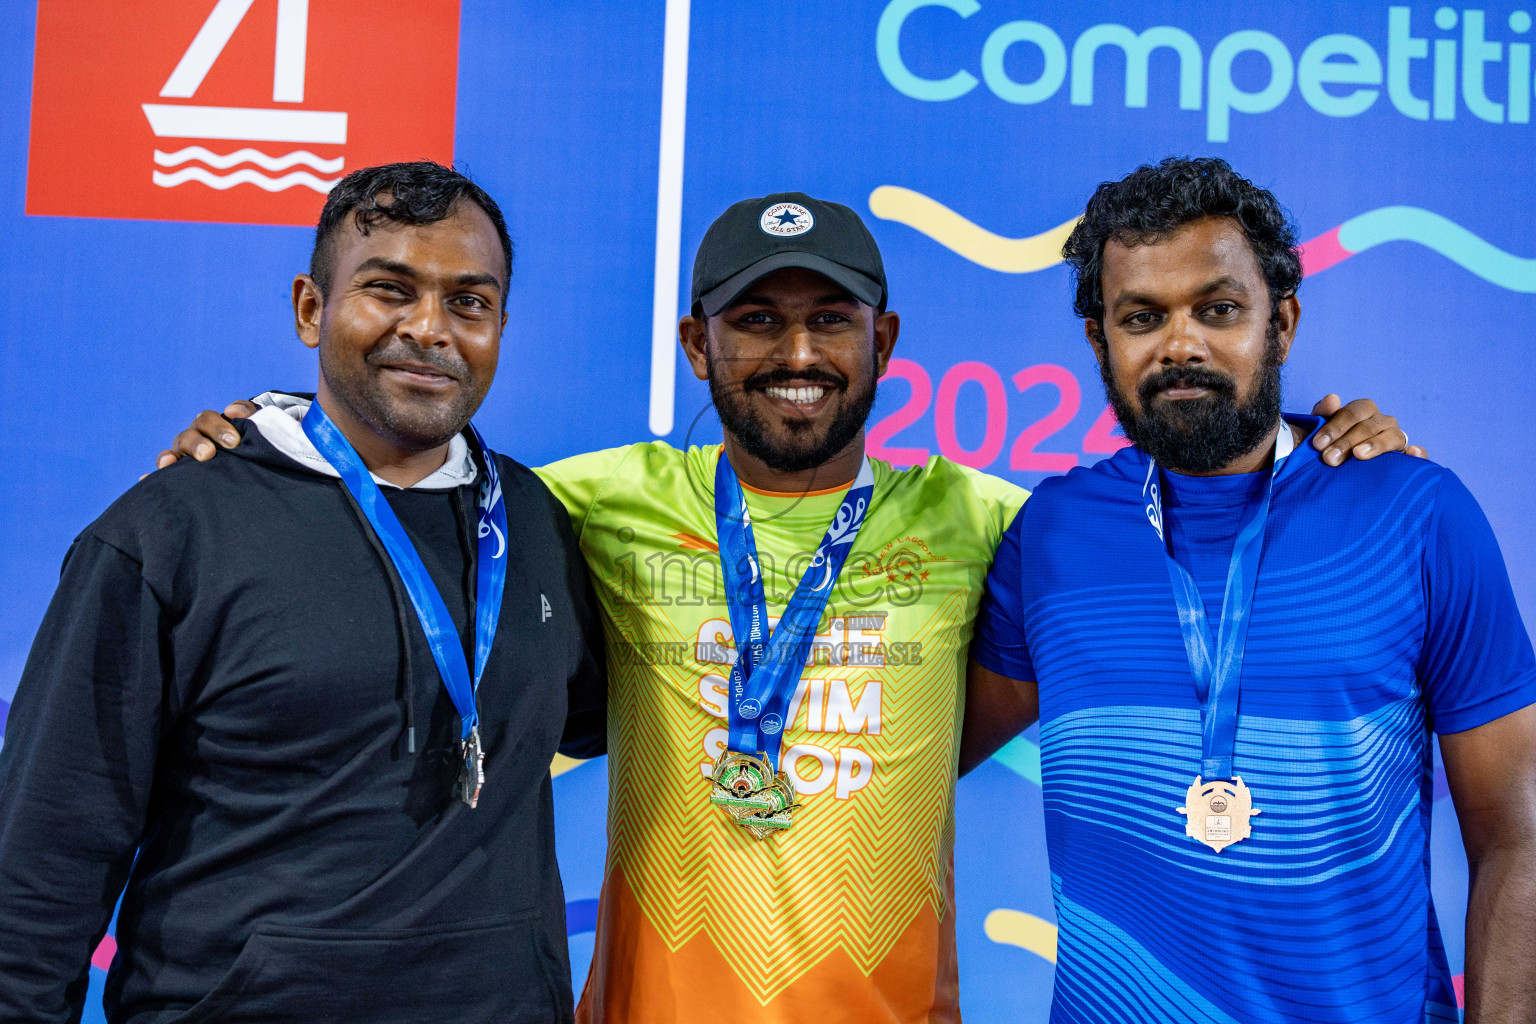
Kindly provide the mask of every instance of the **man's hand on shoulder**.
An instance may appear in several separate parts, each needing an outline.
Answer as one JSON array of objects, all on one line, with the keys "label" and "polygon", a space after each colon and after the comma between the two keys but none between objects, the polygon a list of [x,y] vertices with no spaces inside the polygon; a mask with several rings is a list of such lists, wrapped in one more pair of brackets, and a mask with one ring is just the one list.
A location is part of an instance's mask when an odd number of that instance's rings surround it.
[{"label": "man's hand on shoulder", "polygon": [[1345,405],[1337,394],[1328,394],[1313,407],[1312,414],[1326,417],[1326,422],[1314,434],[1311,443],[1317,450],[1324,450],[1323,461],[1331,466],[1338,466],[1351,457],[1362,460],[1368,460],[1386,452],[1402,452],[1414,457],[1427,458],[1425,448],[1409,444],[1406,432],[1401,429],[1396,418],[1380,412],[1376,404],[1368,399],[1356,399]]},{"label": "man's hand on shoulder", "polygon": [[200,462],[208,461],[215,455],[218,447],[233,449],[240,444],[240,436],[230,420],[248,418],[260,408],[255,403],[242,399],[226,407],[222,415],[212,410],[204,410],[196,416],[189,427],[176,435],[171,446],[156,457],[156,469],[166,468],[187,455]]}]

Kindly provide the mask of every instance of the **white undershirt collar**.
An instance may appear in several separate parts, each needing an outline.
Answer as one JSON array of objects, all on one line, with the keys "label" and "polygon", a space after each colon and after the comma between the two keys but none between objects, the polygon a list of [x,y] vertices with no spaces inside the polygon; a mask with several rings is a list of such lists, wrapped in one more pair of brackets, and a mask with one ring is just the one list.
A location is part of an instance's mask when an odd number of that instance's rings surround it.
[{"label": "white undershirt collar", "polygon": [[[266,392],[252,400],[261,408],[248,419],[261,433],[264,438],[282,453],[312,471],[331,477],[339,478],[339,474],[320,454],[302,428],[302,420],[312,400],[278,392]],[[463,435],[455,435],[450,442],[444,465],[406,490],[447,490],[473,483],[479,472]],[[402,489],[375,474],[369,473],[380,487]]]}]

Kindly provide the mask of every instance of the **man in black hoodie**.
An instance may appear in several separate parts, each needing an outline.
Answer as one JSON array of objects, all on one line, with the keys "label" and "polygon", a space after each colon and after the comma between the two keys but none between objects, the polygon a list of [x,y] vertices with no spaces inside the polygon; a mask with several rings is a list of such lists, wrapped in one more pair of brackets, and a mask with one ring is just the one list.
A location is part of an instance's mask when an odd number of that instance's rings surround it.
[{"label": "man in black hoodie", "polygon": [[468,423],[495,374],[512,249],[497,205],[466,177],[431,163],[358,170],[329,193],[309,273],[294,280],[294,307],[300,339],[320,352],[317,404],[291,398],[240,425],[244,440],[234,457],[153,474],[117,501],[76,539],[15,695],[0,764],[0,1020],[78,1021],[92,952],[122,896],[105,1004],[111,1022],[199,1021],[548,1022],[572,1016],[562,891],[554,854],[550,761],[555,751],[594,757],[604,746],[602,643],[584,568],[563,508],[525,467],[485,449]]}]

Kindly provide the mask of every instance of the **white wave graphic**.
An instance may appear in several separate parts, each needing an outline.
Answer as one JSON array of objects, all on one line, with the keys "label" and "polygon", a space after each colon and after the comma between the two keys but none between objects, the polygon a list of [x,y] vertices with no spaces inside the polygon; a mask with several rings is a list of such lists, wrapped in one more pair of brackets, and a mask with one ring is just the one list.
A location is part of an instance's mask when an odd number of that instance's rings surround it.
[{"label": "white wave graphic", "polygon": [[157,170],[152,173],[153,184],[165,188],[172,188],[190,181],[195,181],[218,190],[226,190],[240,184],[251,184],[272,193],[302,185],[322,194],[327,194],[340,179],[321,179],[305,171],[295,171],[278,178],[272,178],[248,168],[226,175],[215,175],[200,167],[188,167],[172,173],[164,173]]},{"label": "white wave graphic", "polygon": [[301,164],[323,173],[336,173],[344,167],[344,158],[325,159],[305,150],[294,151],[280,156],[273,156],[252,148],[243,148],[229,154],[217,154],[201,146],[191,146],[172,153],[166,153],[157,149],[154,152],[154,163],[162,167],[174,167],[194,159],[219,169],[227,169],[242,163],[254,163],[271,172],[279,171]]}]

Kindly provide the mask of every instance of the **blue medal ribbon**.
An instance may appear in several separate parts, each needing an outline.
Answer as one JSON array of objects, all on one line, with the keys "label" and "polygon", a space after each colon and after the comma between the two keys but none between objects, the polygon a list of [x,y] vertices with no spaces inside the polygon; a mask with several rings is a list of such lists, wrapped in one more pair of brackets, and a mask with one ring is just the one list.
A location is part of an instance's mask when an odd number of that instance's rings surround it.
[{"label": "blue medal ribbon", "polygon": [[499,619],[507,572],[506,544],[507,520],[494,454],[476,428],[470,427],[482,455],[483,467],[478,510],[477,579],[475,618],[475,663],[472,677],[458,632],[442,597],[410,539],[359,454],[315,400],[303,418],[302,427],[317,450],[338,473],[393,562],[419,619],[441,678],[461,719],[461,739],[467,743],[478,730],[477,691],[491,651]]},{"label": "blue medal ribbon", "polygon": [[1170,553],[1164,529],[1159,468],[1150,455],[1143,490],[1145,512],[1162,548],[1197,695],[1202,705],[1202,756],[1200,776],[1209,781],[1234,779],[1233,765],[1242,668],[1259,564],[1261,559],[1274,481],[1295,444],[1290,427],[1283,420],[1276,440],[1274,466],[1267,475],[1260,499],[1247,508],[1235,540],[1226,579],[1220,624],[1214,646],[1203,601],[1189,572]]},{"label": "blue medal ribbon", "polygon": [[739,481],[722,450],[715,478],[715,507],[720,557],[729,615],[738,652],[729,677],[729,750],[747,753],[759,752],[777,766],[789,699],[801,677],[825,607],[871,504],[874,477],[868,459],[864,460],[857,478],[843,499],[796,590],[790,598],[776,628],[769,631],[767,606],[749,510]]}]

